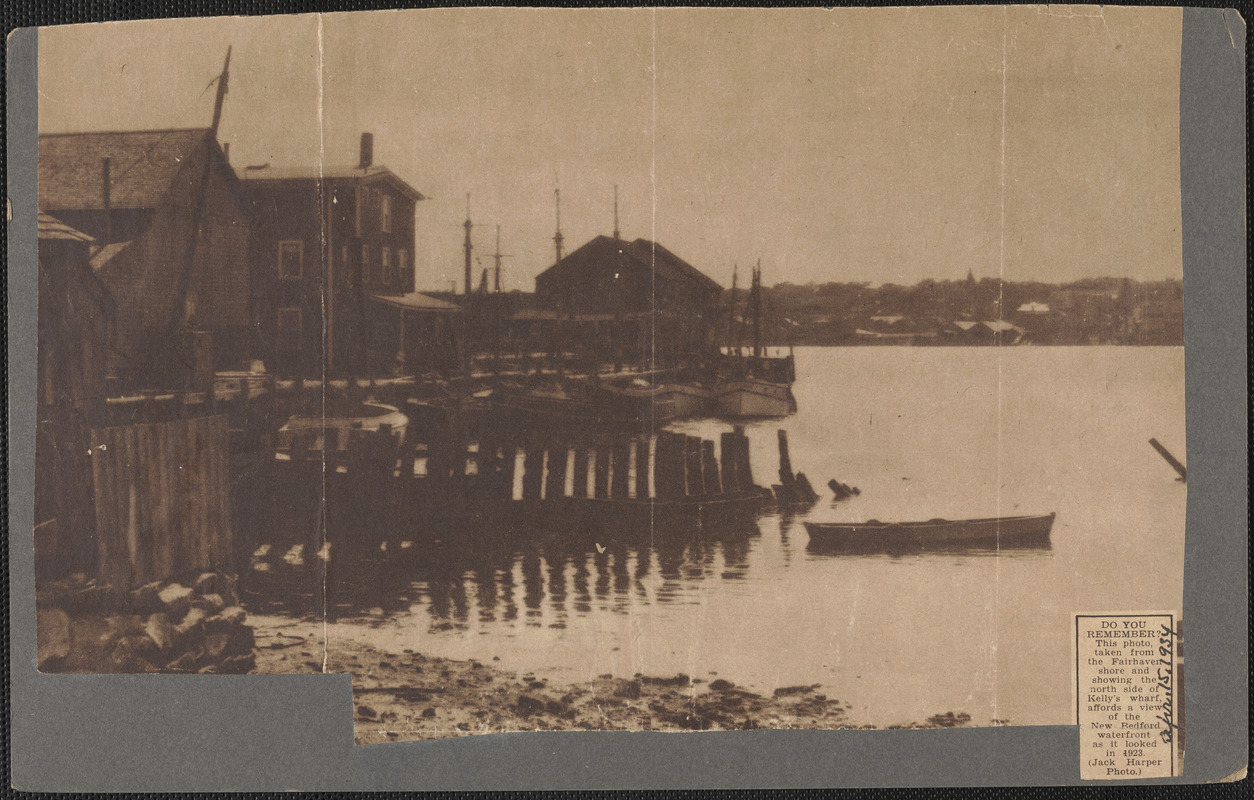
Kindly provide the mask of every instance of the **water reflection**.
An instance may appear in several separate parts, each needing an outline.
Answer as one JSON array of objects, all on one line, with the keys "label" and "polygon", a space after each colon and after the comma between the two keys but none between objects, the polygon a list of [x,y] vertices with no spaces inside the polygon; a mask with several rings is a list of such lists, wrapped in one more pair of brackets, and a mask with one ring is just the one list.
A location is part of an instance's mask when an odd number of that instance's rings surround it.
[{"label": "water reflection", "polygon": [[526,626],[564,629],[574,617],[605,611],[628,615],[639,604],[684,602],[684,594],[693,584],[710,579],[743,580],[749,571],[751,542],[761,537],[756,519],[737,524],[698,530],[654,530],[653,535],[611,539],[603,543],[538,532],[533,538],[520,540],[488,535],[472,539],[448,537],[420,542],[396,542],[390,547],[371,551],[331,545],[322,549],[323,558],[283,558],[283,548],[268,548],[258,554],[243,583],[252,607],[259,612],[327,616],[333,620],[365,615],[389,617],[425,610],[431,631],[468,630],[473,624],[514,623],[521,615]]}]

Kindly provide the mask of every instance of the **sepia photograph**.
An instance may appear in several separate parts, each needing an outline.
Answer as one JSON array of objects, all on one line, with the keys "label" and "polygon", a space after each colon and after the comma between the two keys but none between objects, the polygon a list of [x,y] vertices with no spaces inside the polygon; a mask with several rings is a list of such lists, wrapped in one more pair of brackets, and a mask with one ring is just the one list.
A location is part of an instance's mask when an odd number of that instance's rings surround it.
[{"label": "sepia photograph", "polygon": [[355,743],[361,745],[535,731],[701,731],[962,728],[1077,725],[1099,737],[1080,756],[1092,779],[1179,776],[1184,753],[1186,431],[1181,169],[1181,9],[1103,6],[955,6],[905,9],[440,9],[117,22],[38,30],[38,347],[33,537],[39,672],[207,675],[349,673]]}]

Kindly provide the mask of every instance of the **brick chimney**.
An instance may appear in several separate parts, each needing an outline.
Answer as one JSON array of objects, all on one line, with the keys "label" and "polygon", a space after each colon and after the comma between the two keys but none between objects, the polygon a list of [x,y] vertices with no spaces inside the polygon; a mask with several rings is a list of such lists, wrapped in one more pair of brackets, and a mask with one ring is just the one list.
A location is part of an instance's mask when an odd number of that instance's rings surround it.
[{"label": "brick chimney", "polygon": [[368,132],[362,132],[360,142],[360,159],[359,168],[366,169],[372,165],[373,155],[373,134]]}]

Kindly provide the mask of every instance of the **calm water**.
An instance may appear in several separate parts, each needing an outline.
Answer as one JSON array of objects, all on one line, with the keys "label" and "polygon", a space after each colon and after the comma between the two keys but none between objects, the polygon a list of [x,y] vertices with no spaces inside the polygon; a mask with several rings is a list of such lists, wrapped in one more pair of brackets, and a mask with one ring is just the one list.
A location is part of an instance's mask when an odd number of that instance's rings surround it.
[{"label": "calm water", "polygon": [[[474,658],[572,683],[604,673],[717,676],[763,692],[794,684],[822,684],[826,693],[850,703],[854,721],[878,725],[919,721],[935,713],[966,711],[976,723],[1067,724],[1071,713],[1071,617],[1072,613],[1180,609],[1186,489],[1146,441],[1153,436],[1184,459],[1183,348],[805,348],[798,350],[797,416],[748,426],[757,483],[775,482],[777,427],[789,431],[793,469],[805,472],[824,497],[812,510],[796,515],[765,514],[749,529],[706,532],[696,539],[658,536],[634,545],[608,543],[605,550],[535,542],[499,549],[449,548],[422,553],[403,573],[377,576],[374,600],[328,627],[328,647],[343,639],[455,658]],[[809,551],[802,520],[845,521],[979,517],[1057,511],[1051,549],[905,556],[824,554]],[[830,477],[861,488],[861,496],[834,504],[824,484]],[[727,425],[711,421],[678,425],[682,431],[715,439]]]}]

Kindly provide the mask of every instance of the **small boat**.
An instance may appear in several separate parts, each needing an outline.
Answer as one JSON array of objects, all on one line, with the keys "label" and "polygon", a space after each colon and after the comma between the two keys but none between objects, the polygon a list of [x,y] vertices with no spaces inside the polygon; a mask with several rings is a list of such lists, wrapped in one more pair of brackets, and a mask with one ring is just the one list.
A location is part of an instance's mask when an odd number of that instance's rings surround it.
[{"label": "small boat", "polygon": [[695,380],[688,379],[673,369],[655,372],[602,378],[598,388],[610,408],[633,418],[661,423],[673,420],[707,415],[713,404],[713,394],[707,387]]},{"label": "small boat", "polygon": [[322,451],[346,451],[352,438],[385,429],[399,442],[404,440],[409,418],[395,407],[370,401],[355,403],[330,398],[323,414],[299,414],[291,416],[278,431],[276,446],[275,461],[292,461],[294,443],[300,440],[302,449]]},{"label": "small boat", "polygon": [[723,379],[716,384],[716,408],[719,416],[729,418],[762,417],[781,417],[796,413],[797,405],[789,384],[773,382],[749,375],[741,378]]},{"label": "small boat", "polygon": [[934,519],[922,522],[888,523],[872,520],[861,523],[830,523],[804,522],[812,543],[833,547],[845,547],[853,549],[912,548],[993,545],[1001,547],[1017,547],[1047,545],[1056,513],[1044,515],[1001,517],[961,520]]}]

